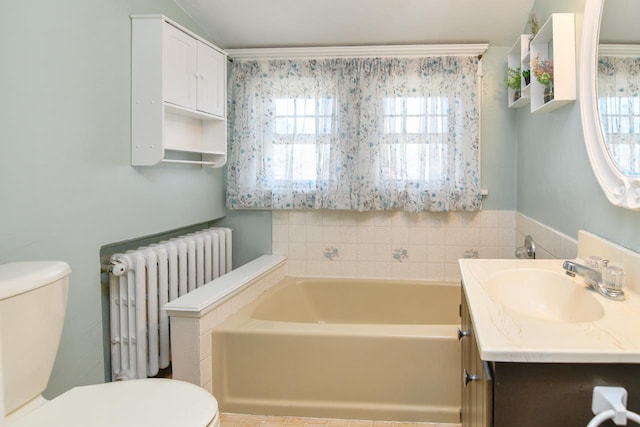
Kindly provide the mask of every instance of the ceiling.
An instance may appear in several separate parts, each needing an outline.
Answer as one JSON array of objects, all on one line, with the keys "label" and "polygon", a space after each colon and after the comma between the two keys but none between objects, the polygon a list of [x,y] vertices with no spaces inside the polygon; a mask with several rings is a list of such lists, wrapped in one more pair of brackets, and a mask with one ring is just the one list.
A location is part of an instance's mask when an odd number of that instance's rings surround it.
[{"label": "ceiling", "polygon": [[175,0],[190,16],[204,28],[212,42],[224,49],[240,48],[385,45],[420,44],[455,44],[488,43],[492,46],[512,46],[517,36],[523,31],[534,0],[303,0]]}]

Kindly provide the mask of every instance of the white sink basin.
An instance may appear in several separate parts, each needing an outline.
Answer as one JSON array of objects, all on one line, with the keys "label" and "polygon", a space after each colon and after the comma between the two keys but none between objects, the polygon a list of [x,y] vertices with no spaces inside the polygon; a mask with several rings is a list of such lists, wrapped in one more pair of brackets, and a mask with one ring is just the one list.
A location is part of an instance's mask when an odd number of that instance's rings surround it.
[{"label": "white sink basin", "polygon": [[563,274],[547,270],[532,268],[516,268],[497,272],[489,277],[486,288],[492,298],[506,308],[519,314],[547,321],[564,322],[592,322],[601,319],[605,312],[596,295],[585,287]]}]

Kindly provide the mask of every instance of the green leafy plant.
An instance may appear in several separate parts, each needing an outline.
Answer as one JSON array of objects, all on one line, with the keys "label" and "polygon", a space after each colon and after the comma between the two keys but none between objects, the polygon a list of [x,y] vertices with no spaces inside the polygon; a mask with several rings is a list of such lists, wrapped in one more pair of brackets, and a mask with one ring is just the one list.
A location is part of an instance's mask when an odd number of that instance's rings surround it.
[{"label": "green leafy plant", "polygon": [[532,12],[529,17],[528,22],[529,25],[532,32],[533,38],[539,32],[540,28],[540,26],[538,18],[536,13]]},{"label": "green leafy plant", "polygon": [[505,79],[505,82],[508,87],[515,90],[521,90],[521,67],[519,66],[515,68],[508,67],[507,71],[507,75]]},{"label": "green leafy plant", "polygon": [[525,69],[523,70],[522,71],[522,76],[525,80],[525,85],[528,85],[530,82],[530,70],[526,69]]}]

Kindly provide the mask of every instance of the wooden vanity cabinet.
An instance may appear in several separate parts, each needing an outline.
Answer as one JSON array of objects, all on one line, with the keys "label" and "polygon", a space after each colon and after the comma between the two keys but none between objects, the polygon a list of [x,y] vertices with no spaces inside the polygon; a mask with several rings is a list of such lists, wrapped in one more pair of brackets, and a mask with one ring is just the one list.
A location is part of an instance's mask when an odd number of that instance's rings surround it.
[{"label": "wooden vanity cabinet", "polygon": [[462,397],[461,420],[463,427],[476,427],[491,426],[493,411],[492,399],[493,395],[492,386],[491,365],[481,360],[466,298],[463,291],[460,313],[461,317],[461,328],[458,333],[461,344],[462,376]]},{"label": "wooden vanity cabinet", "polygon": [[[566,427],[587,425],[593,416],[591,409],[593,386],[622,386],[628,391],[628,409],[638,413],[640,409],[640,364],[547,363],[492,362],[481,360],[466,297],[463,287],[461,313],[462,379],[463,383],[461,419],[463,427]],[[465,370],[475,376],[464,386]],[[615,426],[614,422],[608,421],[601,426]]]}]

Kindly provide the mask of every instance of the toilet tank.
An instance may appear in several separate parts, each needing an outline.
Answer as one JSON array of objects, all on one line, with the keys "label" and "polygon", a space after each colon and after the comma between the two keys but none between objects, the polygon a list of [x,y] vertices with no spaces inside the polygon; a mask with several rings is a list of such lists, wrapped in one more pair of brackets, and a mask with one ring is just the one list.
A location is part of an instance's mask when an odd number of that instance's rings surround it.
[{"label": "toilet tank", "polygon": [[55,358],[59,343],[65,316],[70,269],[65,262],[22,262],[0,265],[0,367],[2,371],[0,377],[4,383],[4,409],[7,414],[39,397],[47,386]]}]

